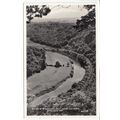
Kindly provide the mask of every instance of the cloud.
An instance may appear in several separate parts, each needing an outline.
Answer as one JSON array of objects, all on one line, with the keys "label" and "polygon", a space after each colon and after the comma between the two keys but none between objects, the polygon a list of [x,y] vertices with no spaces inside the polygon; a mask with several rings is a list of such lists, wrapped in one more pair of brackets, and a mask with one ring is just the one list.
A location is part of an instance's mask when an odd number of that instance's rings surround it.
[{"label": "cloud", "polygon": [[46,16],[44,16],[41,18],[35,18],[33,21],[39,22],[56,20],[58,19],[59,20],[63,20],[61,19],[65,20],[69,19],[70,20],[71,18],[72,21],[78,19],[82,16],[86,14],[87,14],[88,11],[84,8],[82,7],[84,6],[79,6],[78,8],[78,5],[72,5],[70,6],[57,6],[53,7],[55,6],[50,6],[50,8],[53,8],[50,13]]}]

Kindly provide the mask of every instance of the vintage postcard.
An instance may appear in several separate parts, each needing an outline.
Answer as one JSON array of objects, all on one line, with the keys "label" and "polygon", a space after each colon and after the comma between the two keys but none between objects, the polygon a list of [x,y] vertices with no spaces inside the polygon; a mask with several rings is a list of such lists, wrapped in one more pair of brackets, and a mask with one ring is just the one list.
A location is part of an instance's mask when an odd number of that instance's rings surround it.
[{"label": "vintage postcard", "polygon": [[98,2],[97,0],[86,2],[81,2],[39,2],[37,3],[33,2],[29,3],[24,3],[24,113],[26,118],[39,117],[49,116],[48,119],[55,116],[60,117],[60,116],[65,117],[65,116],[77,118],[78,117],[85,119],[91,118],[97,120],[99,119],[99,85],[97,52],[98,30]]}]

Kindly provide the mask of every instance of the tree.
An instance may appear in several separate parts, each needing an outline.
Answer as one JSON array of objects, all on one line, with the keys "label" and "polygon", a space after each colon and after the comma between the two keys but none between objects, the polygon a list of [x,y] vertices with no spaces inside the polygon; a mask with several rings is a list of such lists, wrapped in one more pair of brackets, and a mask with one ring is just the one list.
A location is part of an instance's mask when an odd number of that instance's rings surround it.
[{"label": "tree", "polygon": [[56,61],[55,67],[60,67],[62,65],[58,62],[60,61]]},{"label": "tree", "polygon": [[44,59],[43,61],[42,59],[41,70],[44,70],[46,68],[46,64]]},{"label": "tree", "polygon": [[36,17],[41,18],[44,16],[46,16],[49,12],[50,14],[51,10],[48,6],[44,5],[41,6],[37,5],[27,5],[26,8],[26,15],[27,19],[26,17],[27,21],[25,22],[30,23],[32,19]]},{"label": "tree", "polygon": [[78,86],[77,82],[76,84],[75,82],[72,86],[72,89],[79,87]]},{"label": "tree", "polygon": [[88,11],[94,7],[96,6],[94,5],[84,5],[84,9],[85,7]]},{"label": "tree", "polygon": [[88,14],[84,16],[81,17],[81,19],[79,19],[76,21],[76,25],[74,27],[79,30],[82,31],[84,29],[88,28],[89,26],[94,27],[95,27],[96,18],[95,15],[95,5],[84,5],[84,9],[85,8],[88,10]]}]

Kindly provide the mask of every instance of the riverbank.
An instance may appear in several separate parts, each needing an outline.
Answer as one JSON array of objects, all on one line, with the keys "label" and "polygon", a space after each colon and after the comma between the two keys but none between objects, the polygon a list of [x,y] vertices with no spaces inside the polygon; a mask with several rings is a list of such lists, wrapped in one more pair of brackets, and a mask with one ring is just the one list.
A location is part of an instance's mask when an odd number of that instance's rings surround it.
[{"label": "riverbank", "polygon": [[40,96],[41,97],[38,97],[31,102],[28,106],[29,107],[35,107],[41,104],[41,103],[49,98],[50,99],[54,97],[56,97],[60,94],[62,93],[66,93],[72,86],[75,82],[80,82],[78,81],[82,80],[83,77],[85,73],[84,69],[80,67],[77,63],[72,64],[74,65],[74,73],[72,78],[68,77],[70,78],[66,78],[68,79],[64,81],[60,81],[62,82],[56,86],[54,90],[53,89],[52,87],[52,91]]},{"label": "riverbank", "polygon": [[[35,99],[35,98],[45,94],[49,92],[53,91],[68,79],[73,76],[74,67],[73,66],[69,58],[60,54],[54,52],[54,53],[49,51],[48,53],[46,50],[46,63],[51,64],[55,64],[56,61],[58,61],[62,64],[64,64],[64,66],[59,67],[59,68],[47,66],[45,70],[44,70],[39,73],[37,73],[32,76],[28,78],[27,82],[27,86],[28,92],[27,90],[28,99],[28,103],[29,103]],[[69,63],[69,66],[66,65]]]}]

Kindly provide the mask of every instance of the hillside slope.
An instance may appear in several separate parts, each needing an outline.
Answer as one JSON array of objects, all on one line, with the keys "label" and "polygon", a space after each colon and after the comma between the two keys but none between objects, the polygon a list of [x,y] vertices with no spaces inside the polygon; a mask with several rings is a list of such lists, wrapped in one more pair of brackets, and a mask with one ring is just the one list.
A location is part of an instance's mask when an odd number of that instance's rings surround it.
[{"label": "hillside slope", "polygon": [[[39,44],[42,44],[51,46],[55,48],[57,48],[58,51],[80,63],[80,64],[86,71],[85,75],[82,81],[73,84],[71,88],[68,92],[60,94],[57,98],[49,99],[45,101],[40,105],[36,107],[41,108],[45,108],[36,112],[36,110],[28,109],[28,115],[35,115],[33,114],[42,115],[66,115],[64,114],[71,115],[95,115],[96,113],[96,54],[95,31],[95,27],[89,27],[81,31],[74,29],[73,24],[67,23],[40,23],[38,24],[33,24],[26,26],[28,27],[27,36],[30,37],[30,40]],[[51,109],[46,109],[49,108]]]}]

